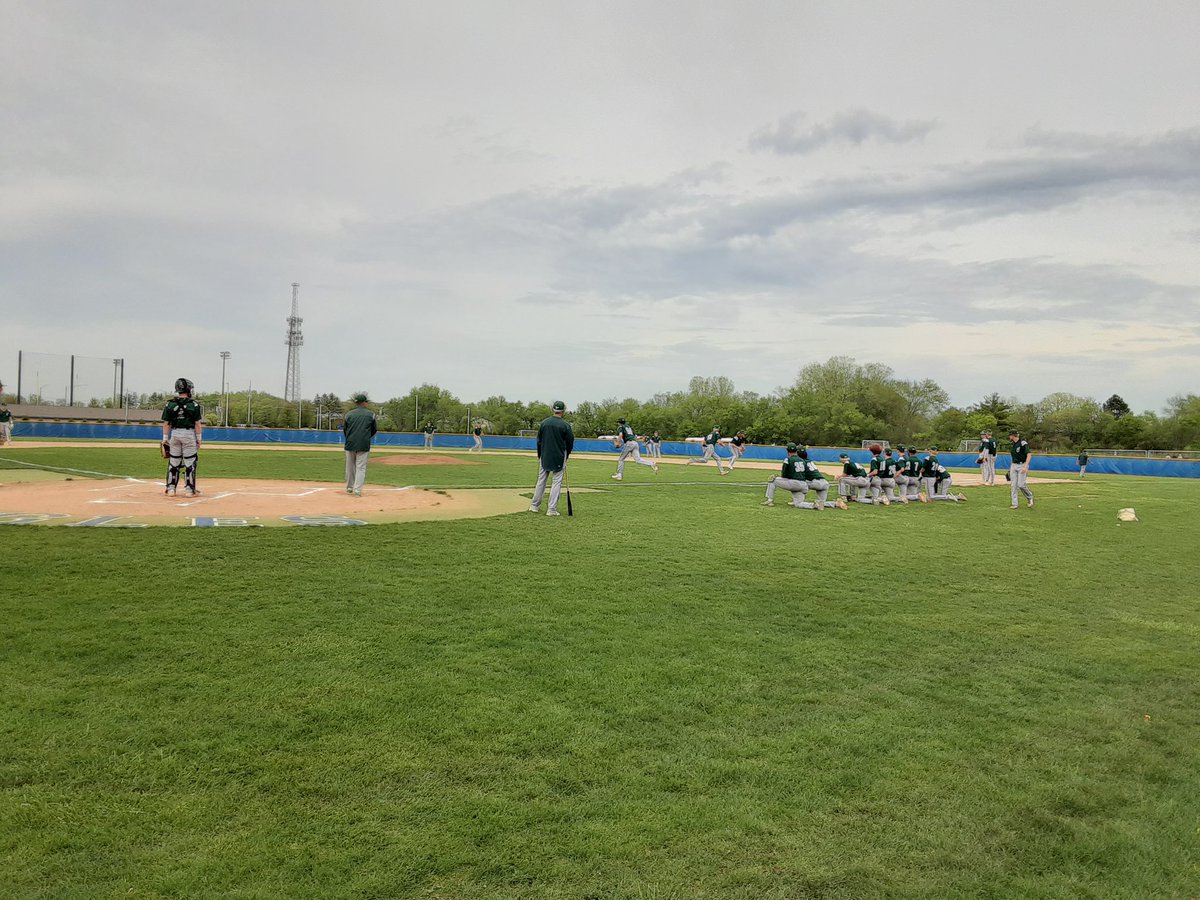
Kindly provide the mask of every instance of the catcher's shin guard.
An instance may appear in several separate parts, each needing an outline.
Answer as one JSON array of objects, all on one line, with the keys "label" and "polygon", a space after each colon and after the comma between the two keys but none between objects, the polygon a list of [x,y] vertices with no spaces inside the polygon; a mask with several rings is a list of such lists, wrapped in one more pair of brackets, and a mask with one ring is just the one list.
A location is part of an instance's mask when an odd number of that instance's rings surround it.
[{"label": "catcher's shin guard", "polygon": [[174,491],[177,487],[180,473],[183,463],[183,458],[180,456],[170,456],[166,485],[167,491]]},{"label": "catcher's shin guard", "polygon": [[[185,483],[187,489],[194,492],[196,488],[196,476],[198,460],[197,454],[183,459],[185,470]],[[178,477],[178,472],[176,472],[176,480]]]}]

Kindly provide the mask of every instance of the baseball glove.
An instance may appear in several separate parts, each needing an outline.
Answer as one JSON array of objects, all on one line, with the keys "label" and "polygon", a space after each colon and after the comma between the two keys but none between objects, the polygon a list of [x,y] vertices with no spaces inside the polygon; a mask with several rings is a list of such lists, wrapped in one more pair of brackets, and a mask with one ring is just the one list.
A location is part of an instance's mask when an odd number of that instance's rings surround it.
[{"label": "baseball glove", "polygon": [[1007,482],[1011,482],[1012,480],[1011,472],[1007,471],[1005,473],[1005,479]]},{"label": "baseball glove", "polygon": [[170,456],[170,442],[165,440],[160,443],[160,449],[161,455],[163,459],[168,459]]},{"label": "baseball glove", "polygon": [[976,459],[976,465],[983,465],[985,459],[982,455]]}]

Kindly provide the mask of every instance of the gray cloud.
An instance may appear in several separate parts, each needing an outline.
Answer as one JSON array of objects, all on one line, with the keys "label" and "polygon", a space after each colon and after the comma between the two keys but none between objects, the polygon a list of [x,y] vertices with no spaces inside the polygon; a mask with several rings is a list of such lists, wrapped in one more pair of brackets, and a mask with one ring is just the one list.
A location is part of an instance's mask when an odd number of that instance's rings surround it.
[{"label": "gray cloud", "polygon": [[766,151],[781,155],[803,155],[836,143],[859,145],[869,142],[900,144],[921,140],[935,128],[937,123],[931,120],[913,120],[901,122],[865,109],[856,109],[839,113],[829,121],[805,126],[806,113],[799,111],[793,112],[758,130],[749,138],[748,147],[753,151]]}]

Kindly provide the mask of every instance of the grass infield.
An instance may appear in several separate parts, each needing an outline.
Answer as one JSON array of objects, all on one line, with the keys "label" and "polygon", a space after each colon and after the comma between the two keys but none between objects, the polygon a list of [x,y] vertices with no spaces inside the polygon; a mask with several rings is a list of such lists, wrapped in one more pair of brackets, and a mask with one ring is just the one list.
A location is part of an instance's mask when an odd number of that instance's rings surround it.
[{"label": "grass infield", "polygon": [[[530,515],[356,528],[104,530],[15,526],[0,529],[0,897],[158,896],[499,898],[1190,897],[1200,884],[1200,613],[1195,601],[1198,482],[1091,476],[1085,482],[1036,486],[1037,507],[1011,511],[1005,487],[966,489],[970,502],[819,513],[761,506],[764,471],[627,467],[624,483],[610,482],[613,461],[574,460],[569,480],[605,488],[575,497],[575,518]],[[531,457],[471,455],[478,466],[370,466],[372,483],[531,487],[537,470]],[[338,481],[338,454],[204,450],[201,475]],[[19,449],[23,460],[123,475],[162,477],[154,452],[112,448]],[[1130,505],[1143,521],[1119,525],[1116,510]]]}]

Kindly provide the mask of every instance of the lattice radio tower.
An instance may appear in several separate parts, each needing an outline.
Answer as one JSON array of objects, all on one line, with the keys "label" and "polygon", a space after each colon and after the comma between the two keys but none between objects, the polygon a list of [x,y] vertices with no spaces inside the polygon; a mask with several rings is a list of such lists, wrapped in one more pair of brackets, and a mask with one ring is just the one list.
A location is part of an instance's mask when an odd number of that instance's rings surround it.
[{"label": "lattice radio tower", "polygon": [[299,283],[292,283],[292,299],[291,314],[287,319],[288,329],[286,343],[288,347],[287,373],[286,378],[284,400],[294,402],[300,401],[299,349],[303,342],[303,338],[301,330],[302,319],[299,315],[298,304]]}]

